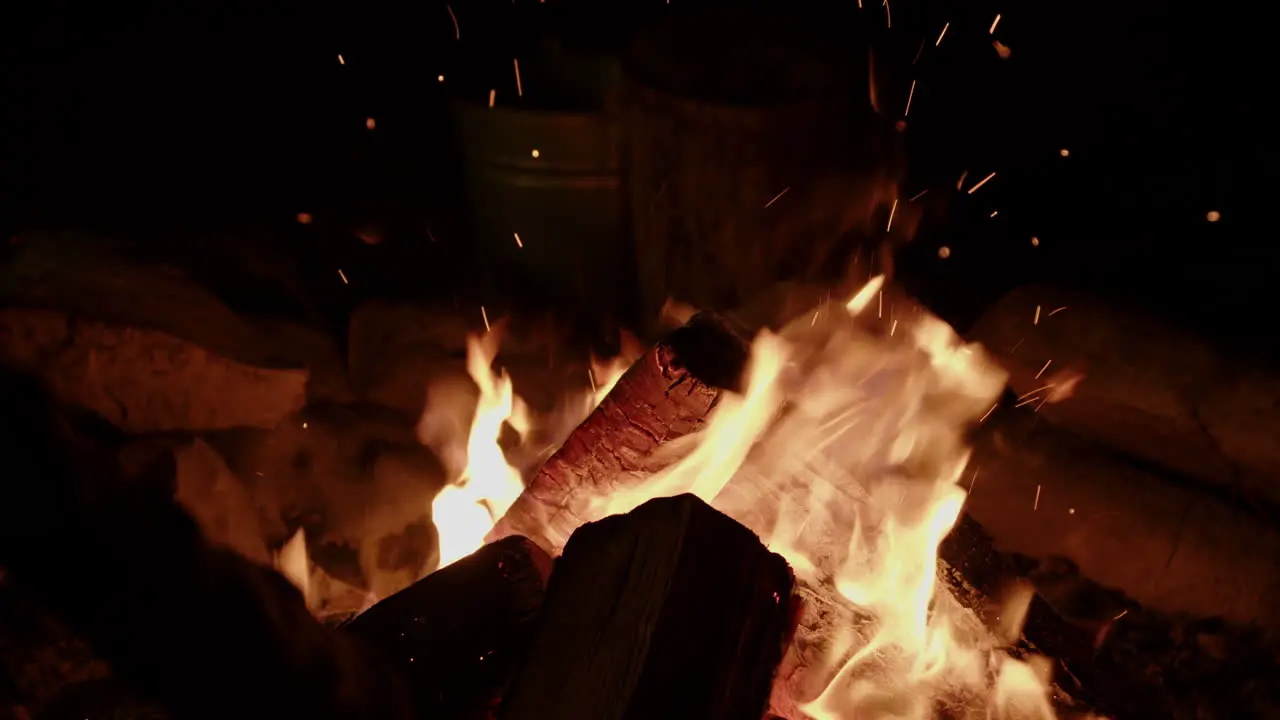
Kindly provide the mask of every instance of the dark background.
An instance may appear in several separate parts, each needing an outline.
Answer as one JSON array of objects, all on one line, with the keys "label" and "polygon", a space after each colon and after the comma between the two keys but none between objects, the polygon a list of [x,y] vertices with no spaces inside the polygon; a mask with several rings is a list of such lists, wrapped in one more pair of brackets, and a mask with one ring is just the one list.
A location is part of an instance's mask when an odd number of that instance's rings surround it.
[{"label": "dark background", "polygon": [[[510,58],[545,28],[557,28],[571,43],[621,48],[636,27],[694,3],[630,2],[457,2],[452,6],[464,34],[459,42],[444,3],[95,3],[48,2],[4,10],[0,227],[8,236],[38,227],[76,227],[139,237],[177,247],[198,237],[256,227],[330,283],[334,267],[355,268],[351,296],[402,292],[406,283],[435,294],[465,293],[483,272],[484,259],[466,245],[458,165],[445,105],[449,92],[473,97],[510,79]],[[973,196],[961,197],[924,223],[901,263],[915,292],[942,307],[981,304],[1021,281],[1061,280],[1134,296],[1178,319],[1263,350],[1275,349],[1269,333],[1257,331],[1275,309],[1270,287],[1278,253],[1258,217],[1266,181],[1262,26],[1228,3],[1185,6],[1147,1],[1104,5],[1054,0],[1031,2],[895,2],[887,29],[884,5],[843,0],[839,3],[784,2],[786,12],[824,41],[874,42],[890,81],[881,89],[886,112],[900,112],[912,77],[918,80],[905,137],[911,166],[906,192],[951,187],[964,169],[972,182],[995,170],[998,177]],[[372,226],[386,242],[372,249],[354,234]],[[316,223],[304,228],[293,219],[298,212],[313,213]],[[991,39],[1007,44],[1011,57],[998,58]],[[986,31],[998,11],[1003,16],[994,37]],[[944,243],[954,251],[945,262],[935,252]],[[945,22],[951,25],[940,47],[933,43]]]}]

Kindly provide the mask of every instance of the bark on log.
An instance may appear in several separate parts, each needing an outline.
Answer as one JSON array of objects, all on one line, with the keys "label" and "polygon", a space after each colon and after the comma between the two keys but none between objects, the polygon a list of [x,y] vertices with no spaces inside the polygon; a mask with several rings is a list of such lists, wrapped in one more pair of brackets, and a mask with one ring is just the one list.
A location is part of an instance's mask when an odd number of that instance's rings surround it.
[{"label": "bark on log", "polygon": [[1274,442],[1276,422],[1280,419],[1280,377],[1259,362],[1230,354],[1199,337],[1132,308],[1061,288],[1031,286],[1014,291],[990,309],[968,335],[984,344],[1010,373],[1010,385],[1020,396],[1047,385],[1068,383],[1068,372],[1082,375],[1069,398],[1042,406],[1040,413],[1049,421],[1106,446],[1270,504],[1280,506],[1280,445]]},{"label": "bark on log", "polygon": [[0,359],[40,374],[63,402],[92,410],[118,427],[134,433],[174,430],[205,430],[238,427],[273,427],[304,404],[308,377],[307,369],[271,369],[250,366],[218,355],[165,332],[85,320],[57,311],[9,307],[0,310]]},{"label": "bark on log", "polygon": [[151,483],[126,483],[113,458],[75,439],[48,391],[32,376],[5,371],[0,377],[5,403],[0,410],[0,452],[14,464],[0,485],[0,561],[14,582],[22,585],[85,636],[120,675],[182,717],[218,719],[230,717],[411,718],[407,695],[397,678],[353,639],[323,628],[308,612],[300,594],[282,577],[231,552],[214,548],[205,541],[193,520],[167,494],[145,490]]},{"label": "bark on log", "polygon": [[590,502],[612,491],[640,483],[666,459],[654,454],[666,443],[698,430],[716,403],[721,388],[737,388],[747,357],[747,347],[736,332],[717,316],[700,313],[645,354],[619,380],[609,394],[545,464],[490,534],[490,540],[516,534],[525,535],[555,555],[578,526],[594,519]]},{"label": "bark on log", "polygon": [[764,712],[774,673],[793,625],[793,576],[785,560],[767,550],[753,533],[691,495],[649,501],[627,515],[613,516],[580,528],[570,540],[553,574],[532,647],[502,708],[502,720],[605,720],[627,718],[697,718],[701,720],[757,720]]},{"label": "bark on log", "polygon": [[530,639],[552,565],[551,557],[522,537],[509,537],[485,547],[377,604],[344,626],[345,631],[363,639],[408,681],[419,718],[489,719]]}]

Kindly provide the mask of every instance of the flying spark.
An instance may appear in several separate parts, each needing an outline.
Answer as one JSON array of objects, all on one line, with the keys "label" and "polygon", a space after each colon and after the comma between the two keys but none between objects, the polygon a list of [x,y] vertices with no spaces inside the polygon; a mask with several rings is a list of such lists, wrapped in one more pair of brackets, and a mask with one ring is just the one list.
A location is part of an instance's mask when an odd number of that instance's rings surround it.
[{"label": "flying spark", "polygon": [[891,229],[893,220],[898,202],[898,199],[895,198],[893,202],[888,220],[888,224],[886,228],[886,232],[889,232]]},{"label": "flying spark", "polygon": [[949,27],[949,22],[946,22],[943,27],[935,43],[935,47],[939,47]]},{"label": "flying spark", "polygon": [[989,181],[996,176],[996,172],[992,172],[987,176],[972,187],[967,191],[967,194],[972,194]]},{"label": "flying spark", "polygon": [[348,280],[345,274],[340,267],[337,271],[344,284],[349,284]]},{"label": "flying spark", "polygon": [[904,111],[904,118],[908,115],[916,86],[917,81],[913,79],[910,89],[909,94]]},{"label": "flying spark", "polygon": [[460,27],[456,16],[450,5],[446,4],[446,9],[453,23],[455,31],[455,40],[460,40]]},{"label": "flying spark", "polygon": [[519,59],[513,58],[514,71],[516,83],[518,97],[522,97],[523,95],[521,78],[518,60]]},{"label": "flying spark", "polygon": [[491,330],[490,324],[485,307],[481,305],[482,318],[487,332]]},{"label": "flying spark", "polygon": [[989,34],[994,34],[995,30],[1001,19],[1001,14],[997,13],[989,29]]},{"label": "flying spark", "polygon": [[790,190],[790,186],[786,187],[780,192],[765,204],[764,208],[768,208],[778,200]]}]

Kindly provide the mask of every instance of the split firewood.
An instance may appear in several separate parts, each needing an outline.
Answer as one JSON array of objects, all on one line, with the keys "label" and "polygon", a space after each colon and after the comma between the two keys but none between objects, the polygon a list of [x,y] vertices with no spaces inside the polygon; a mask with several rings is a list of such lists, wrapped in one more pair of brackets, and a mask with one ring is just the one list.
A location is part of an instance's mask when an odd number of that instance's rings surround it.
[{"label": "split firewood", "polygon": [[0,389],[7,402],[0,408],[0,451],[13,464],[0,482],[0,562],[10,578],[85,637],[118,675],[180,717],[220,719],[231,717],[404,718],[412,716],[406,691],[396,676],[354,638],[324,628],[309,614],[301,594],[276,572],[206,542],[193,519],[167,493],[154,490],[165,482],[127,482],[112,456],[75,436],[49,391],[34,376],[7,371],[0,374]]},{"label": "split firewood", "polygon": [[628,370],[592,414],[574,432],[540,470],[490,534],[490,540],[516,534],[527,536],[552,553],[558,552],[572,532],[583,523],[596,519],[593,501],[613,491],[642,483],[650,474],[676,458],[666,451],[668,444],[701,428],[718,399],[722,389],[737,389],[747,357],[747,345],[721,317],[701,313],[653,347]]},{"label": "split firewood", "polygon": [[1232,623],[1254,623],[1272,636],[1280,637],[1280,579],[1274,569],[1280,566],[1280,533],[1270,519],[1222,492],[1214,494],[1148,464],[1139,463],[1041,420],[1028,407],[995,411],[978,434],[971,466],[978,473],[967,502],[968,512],[994,536],[1002,549],[1037,558],[1056,556],[1071,559],[1085,576],[1119,590],[1146,607],[1166,613],[1200,617],[1219,616]]},{"label": "split firewood", "polygon": [[1064,288],[1033,286],[1015,290],[990,308],[968,335],[985,345],[1010,373],[1009,384],[1019,395],[1042,406],[1038,412],[1050,422],[1116,450],[1229,490],[1272,507],[1280,504],[1280,447],[1274,442],[1280,379],[1264,362],[1224,348],[1137,308]]},{"label": "split firewood", "polygon": [[510,537],[488,545],[375,605],[344,626],[345,631],[364,640],[407,680],[419,718],[486,719],[506,688],[516,663],[530,640],[553,560],[536,545],[522,537]]},{"label": "split firewood", "polygon": [[764,713],[772,681],[797,613],[793,596],[794,578],[785,560],[767,550],[752,532],[689,494],[649,501],[631,512],[585,525],[572,535],[551,579],[532,645],[501,710],[503,720],[605,720],[625,718],[697,718],[701,720],[758,720]]}]

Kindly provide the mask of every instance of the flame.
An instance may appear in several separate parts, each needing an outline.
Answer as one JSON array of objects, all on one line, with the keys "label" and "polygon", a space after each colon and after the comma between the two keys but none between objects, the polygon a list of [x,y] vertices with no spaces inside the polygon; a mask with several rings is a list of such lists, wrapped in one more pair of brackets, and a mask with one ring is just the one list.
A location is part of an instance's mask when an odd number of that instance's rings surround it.
[{"label": "flame", "polygon": [[[514,391],[513,383],[505,370],[495,374],[492,366],[499,350],[500,332],[496,329],[467,338],[467,373],[480,391],[465,449],[465,466],[457,480],[445,486],[432,502],[432,518],[438,534],[440,557],[438,567],[443,567],[472,553],[483,545],[485,537],[524,489],[520,469],[511,463],[499,442],[504,426],[514,430],[521,445],[526,445],[539,429],[548,447],[542,452],[532,452],[531,456],[540,458],[562,441],[599,404],[642,351],[637,340],[628,333],[622,332],[622,355],[609,359],[591,358],[587,378],[591,390],[570,397],[550,416],[537,418]],[[436,450],[446,457],[455,457],[459,453],[449,451],[448,442]],[[419,428],[433,426],[433,418],[425,411]]]},{"label": "flame", "polygon": [[[467,371],[479,390],[477,405],[466,447],[467,461],[466,469],[458,480],[444,487],[432,502],[432,518],[439,536],[439,567],[443,567],[473,552],[483,544],[484,537],[522,492],[523,484],[519,472],[508,463],[499,441],[504,424],[514,416],[516,407],[511,379],[505,371],[495,374],[492,367],[498,348],[498,334],[490,332],[482,336],[470,335],[467,340]],[[524,418],[523,411],[516,419],[518,425]]]},{"label": "flame", "polygon": [[289,582],[299,589],[308,607],[312,607],[312,598],[310,578],[311,570],[304,529],[299,528],[294,534],[276,554],[275,559],[275,567]]},{"label": "flame", "polygon": [[807,679],[794,683],[781,672],[772,711],[785,717],[830,720],[885,717],[922,719],[933,717],[942,703],[980,701],[990,717],[1005,720],[1053,717],[1044,679],[998,649],[1001,643],[938,584],[938,547],[958,519],[966,496],[958,482],[971,452],[964,433],[988,411],[1003,389],[1006,377],[978,346],[964,344],[945,322],[912,305],[886,298],[885,276],[877,276],[852,295],[841,313],[819,308],[776,333],[764,331],[754,340],[743,394],[726,393],[706,428],[694,437],[695,447],[680,460],[639,485],[592,500],[602,514],[625,512],[654,497],[687,492],[697,495],[756,532],[791,563],[803,585],[851,606],[849,625],[825,631],[825,662],[800,662]]}]

